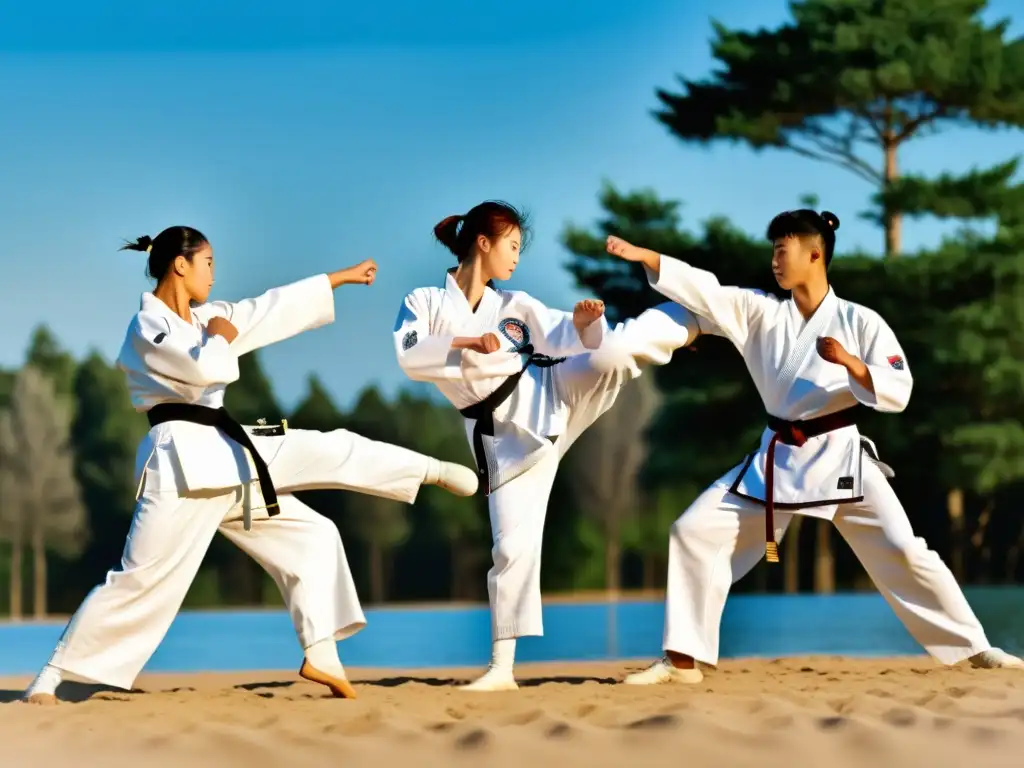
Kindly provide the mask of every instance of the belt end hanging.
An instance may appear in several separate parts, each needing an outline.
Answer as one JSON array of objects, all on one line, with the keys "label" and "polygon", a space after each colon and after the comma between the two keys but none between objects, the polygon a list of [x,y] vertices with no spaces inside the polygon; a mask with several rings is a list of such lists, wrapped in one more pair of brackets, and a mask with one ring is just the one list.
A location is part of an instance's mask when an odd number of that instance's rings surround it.
[{"label": "belt end hanging", "polygon": [[770,563],[779,563],[778,544],[774,541],[768,541],[766,544],[766,560]]}]

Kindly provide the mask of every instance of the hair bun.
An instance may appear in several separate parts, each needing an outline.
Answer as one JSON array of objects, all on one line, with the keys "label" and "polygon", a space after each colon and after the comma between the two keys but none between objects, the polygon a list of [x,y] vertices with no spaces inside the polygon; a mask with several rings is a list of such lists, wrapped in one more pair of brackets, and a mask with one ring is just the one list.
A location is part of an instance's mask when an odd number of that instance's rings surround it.
[{"label": "hair bun", "polygon": [[840,226],[839,218],[833,213],[829,211],[821,211],[820,216],[825,223],[834,231],[838,230]]}]

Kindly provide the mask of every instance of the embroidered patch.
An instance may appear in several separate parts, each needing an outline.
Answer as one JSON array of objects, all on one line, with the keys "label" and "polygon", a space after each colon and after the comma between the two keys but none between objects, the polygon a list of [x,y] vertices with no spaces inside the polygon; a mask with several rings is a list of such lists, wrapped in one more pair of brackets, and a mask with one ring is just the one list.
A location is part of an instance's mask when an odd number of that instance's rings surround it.
[{"label": "embroidered patch", "polygon": [[851,476],[844,476],[839,478],[837,486],[837,490],[853,490],[854,484],[854,478]]},{"label": "embroidered patch", "polygon": [[530,342],[529,330],[525,323],[515,318],[507,318],[499,321],[499,330],[501,334],[511,341],[517,350],[522,348]]},{"label": "embroidered patch", "polygon": [[418,343],[418,333],[414,330],[409,332],[404,336],[402,344],[404,350],[409,350]]},{"label": "embroidered patch", "polygon": [[898,355],[894,355],[889,357],[888,355],[887,360],[891,367],[896,370],[904,370],[904,362],[902,357]]},{"label": "embroidered patch", "polygon": [[154,343],[156,344],[160,344],[166,336],[166,332],[160,332],[154,339]]}]

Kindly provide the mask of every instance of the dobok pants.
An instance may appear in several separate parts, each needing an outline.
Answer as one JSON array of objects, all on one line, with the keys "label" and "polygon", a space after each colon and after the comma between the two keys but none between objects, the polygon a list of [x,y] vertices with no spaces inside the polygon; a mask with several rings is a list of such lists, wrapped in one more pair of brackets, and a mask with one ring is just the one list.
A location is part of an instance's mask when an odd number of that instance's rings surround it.
[{"label": "dobok pants", "polygon": [[609,331],[600,351],[573,356],[551,368],[557,395],[568,409],[567,426],[543,459],[522,474],[495,489],[488,498],[490,523],[493,541],[492,554],[493,565],[487,576],[493,640],[543,635],[540,571],[544,524],[550,495],[561,458],[583,432],[614,405],[622,388],[641,374],[640,365],[667,363],[675,350],[692,342],[697,334],[696,319],[678,304],[666,301]]},{"label": "dobok pants", "polygon": [[[264,509],[253,509],[251,530],[244,530],[242,510],[252,486],[189,494],[143,489],[133,517],[119,568],[108,572],[105,582],[92,590],[67,626],[49,662],[64,671],[98,683],[128,690],[163,638],[180,607],[215,534],[219,531],[263,566],[280,588],[302,648],[327,638],[344,639],[366,626],[337,526],[290,494],[296,490],[319,489],[351,490],[413,503],[426,473],[428,459],[421,454],[390,444],[370,440],[343,429],[325,433],[294,429],[279,437],[252,437],[261,455],[274,457],[267,463],[278,494],[279,514],[269,517]],[[281,441],[276,451],[263,449],[263,441]],[[167,488],[167,483],[151,482],[147,486]]]},{"label": "dobok pants", "polygon": [[[924,540],[915,536],[907,516],[887,479],[872,461],[863,462],[864,500],[858,503],[838,504],[833,522],[908,632],[940,663],[951,665],[992,647],[950,570]],[[679,517],[670,530],[668,574],[663,648],[714,666],[719,658],[720,624],[729,588],[760,561],[765,552],[763,507],[727,492],[740,467],[736,467],[709,488]],[[775,509],[776,539],[781,540],[794,514]]]}]

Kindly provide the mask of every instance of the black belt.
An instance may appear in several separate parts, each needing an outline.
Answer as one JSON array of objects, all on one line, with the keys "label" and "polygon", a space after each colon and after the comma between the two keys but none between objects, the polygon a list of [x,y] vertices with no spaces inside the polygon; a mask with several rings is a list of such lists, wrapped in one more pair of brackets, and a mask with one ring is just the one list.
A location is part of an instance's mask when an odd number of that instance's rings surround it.
[{"label": "black belt", "polygon": [[484,436],[494,437],[494,426],[493,413],[511,396],[523,375],[530,366],[541,368],[551,367],[565,361],[566,357],[554,358],[535,353],[532,345],[527,345],[517,351],[528,356],[524,367],[518,372],[509,377],[484,400],[459,410],[463,418],[475,420],[472,440],[480,487],[485,496],[491,493],[490,481],[483,441]]},{"label": "black belt", "polygon": [[766,537],[766,558],[768,562],[779,562],[777,544],[774,533],[774,464],[776,443],[780,441],[788,445],[801,446],[809,439],[828,432],[856,424],[855,415],[861,409],[855,406],[843,410],[808,420],[788,421],[769,415],[768,426],[774,433],[767,447],[765,474],[765,515]]},{"label": "black belt", "polygon": [[223,407],[217,409],[193,404],[181,403],[161,403],[153,407],[146,413],[151,427],[170,421],[183,421],[217,428],[248,451],[253,460],[269,516],[273,516],[279,513],[277,494],[271,479],[268,466],[253,444],[249,434]]}]

